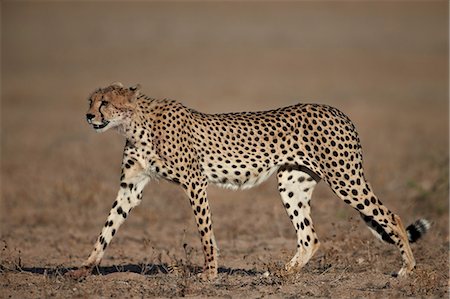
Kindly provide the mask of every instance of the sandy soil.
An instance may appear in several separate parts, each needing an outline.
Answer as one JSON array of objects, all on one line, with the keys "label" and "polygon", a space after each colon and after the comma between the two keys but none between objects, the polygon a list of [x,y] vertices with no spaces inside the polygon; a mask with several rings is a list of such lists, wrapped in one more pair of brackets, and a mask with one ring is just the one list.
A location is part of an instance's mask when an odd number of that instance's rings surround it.
[{"label": "sandy soil", "polygon": [[[0,298],[82,297],[87,298],[120,297],[285,297],[381,298],[386,297],[448,297],[449,204],[448,89],[448,2],[358,3],[354,2],[244,3],[39,3],[2,1],[2,77],[1,150],[2,198],[0,228]],[[210,187],[209,193],[218,244],[221,250],[219,279],[211,283],[203,283],[195,276],[202,264],[200,244],[188,202],[178,188],[165,182],[153,182],[147,187],[142,205],[135,209],[114,239],[97,273],[80,281],[71,280],[63,274],[79,266],[89,253],[106,217],[117,190],[123,139],[113,132],[95,134],[84,121],[88,93],[115,80],[130,84],[141,83],[145,92],[154,97],[171,97],[205,113],[268,109],[299,102],[319,102],[339,107],[354,120],[360,133],[364,151],[366,173],[379,197],[408,224],[421,216],[434,222],[430,233],[412,248],[418,263],[415,273],[406,279],[393,278],[390,274],[402,265],[395,247],[380,243],[370,234],[356,212],[335,197],[325,184],[320,184],[314,194],[312,206],[314,223],[323,245],[307,266],[297,274],[287,274],[281,269],[295,251],[295,233],[284,211],[273,179],[251,190],[235,192]]]}]

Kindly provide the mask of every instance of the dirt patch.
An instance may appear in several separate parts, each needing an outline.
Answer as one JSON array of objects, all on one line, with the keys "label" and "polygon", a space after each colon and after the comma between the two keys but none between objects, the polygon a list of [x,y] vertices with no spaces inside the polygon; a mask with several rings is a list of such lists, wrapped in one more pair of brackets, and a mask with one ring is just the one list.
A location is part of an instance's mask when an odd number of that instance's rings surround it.
[{"label": "dirt patch", "polygon": [[[1,148],[2,198],[0,226],[0,298],[69,297],[285,297],[379,298],[384,297],[448,297],[449,204],[448,141],[448,2],[421,3],[246,3],[58,3],[2,2],[2,144]],[[90,252],[117,192],[123,139],[112,132],[95,135],[84,120],[88,94],[95,88],[119,80],[130,85],[141,83],[146,94],[156,97],[171,97],[205,113],[268,109],[300,102],[318,102],[333,105],[346,112],[356,124],[362,140],[366,173],[376,193],[389,208],[400,215],[406,224],[423,217],[433,222],[431,232],[412,248],[417,261],[417,270],[405,280],[390,276],[402,266],[396,249],[375,239],[365,227],[357,213],[335,197],[325,184],[319,184],[313,196],[312,215],[322,246],[305,268],[294,274],[286,274],[282,268],[295,252],[295,233],[284,211],[273,179],[251,190],[236,192],[210,187],[209,195],[220,254],[218,279],[211,283],[202,282],[196,275],[202,265],[202,251],[190,207],[181,190],[166,182],[153,182],[146,188],[142,205],[135,209],[108,249],[102,264],[93,275],[81,280],[68,279],[64,274],[80,265]]]}]

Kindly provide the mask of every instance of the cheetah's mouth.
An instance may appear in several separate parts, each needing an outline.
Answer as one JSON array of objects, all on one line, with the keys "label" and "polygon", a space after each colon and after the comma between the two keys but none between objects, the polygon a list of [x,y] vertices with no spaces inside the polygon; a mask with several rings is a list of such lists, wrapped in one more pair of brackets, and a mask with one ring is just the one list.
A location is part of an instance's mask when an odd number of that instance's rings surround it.
[{"label": "cheetah's mouth", "polygon": [[103,123],[98,125],[96,124],[92,124],[93,128],[97,130],[105,128],[109,123],[109,121],[105,121],[107,120],[103,121]]}]

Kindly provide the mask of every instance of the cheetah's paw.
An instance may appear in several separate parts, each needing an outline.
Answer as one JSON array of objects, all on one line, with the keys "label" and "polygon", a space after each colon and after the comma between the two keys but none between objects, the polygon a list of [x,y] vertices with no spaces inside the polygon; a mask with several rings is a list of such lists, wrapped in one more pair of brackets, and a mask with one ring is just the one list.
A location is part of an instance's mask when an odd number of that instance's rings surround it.
[{"label": "cheetah's paw", "polygon": [[202,272],[198,274],[198,278],[199,276],[202,281],[211,281],[215,280],[218,276],[217,269],[207,269]]}]

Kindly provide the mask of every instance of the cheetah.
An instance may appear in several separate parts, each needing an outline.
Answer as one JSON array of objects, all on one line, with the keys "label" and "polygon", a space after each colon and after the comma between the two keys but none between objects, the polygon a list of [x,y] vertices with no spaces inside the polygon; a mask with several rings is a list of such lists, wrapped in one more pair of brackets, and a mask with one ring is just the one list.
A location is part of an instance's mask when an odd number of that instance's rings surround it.
[{"label": "cheetah", "polygon": [[205,261],[202,276],[210,280],[218,276],[218,250],[213,230],[211,213],[207,196],[207,185],[212,184],[233,189],[246,189],[260,184],[276,172],[282,202],[297,234],[297,250],[294,256],[286,265],[286,270],[291,271],[299,269],[305,265],[319,248],[319,242],[310,213],[310,204],[313,191],[319,181],[324,180],[339,198],[358,211],[370,230],[380,239],[397,247],[401,254],[403,265],[396,275],[405,276],[415,268],[415,261],[410,246],[429,229],[430,223],[424,219],[419,219],[405,229],[399,217],[384,206],[374,193],[363,172],[361,144],[354,125],[344,113],[330,106],[315,104],[300,104],[268,111],[218,114],[205,114],[186,107],[174,100],[152,98],[141,93],[139,85],[127,88],[120,83],[114,83],[109,86],[95,90],[89,98],[89,109],[86,115],[87,121],[97,133],[115,129],[126,138],[121,170],[119,191],[92,252],[81,268],[89,272],[100,262],[108,245],[134,207],[140,204],[144,187],[151,179],[164,179],[179,185],[185,192],[190,202],[201,239]]}]

